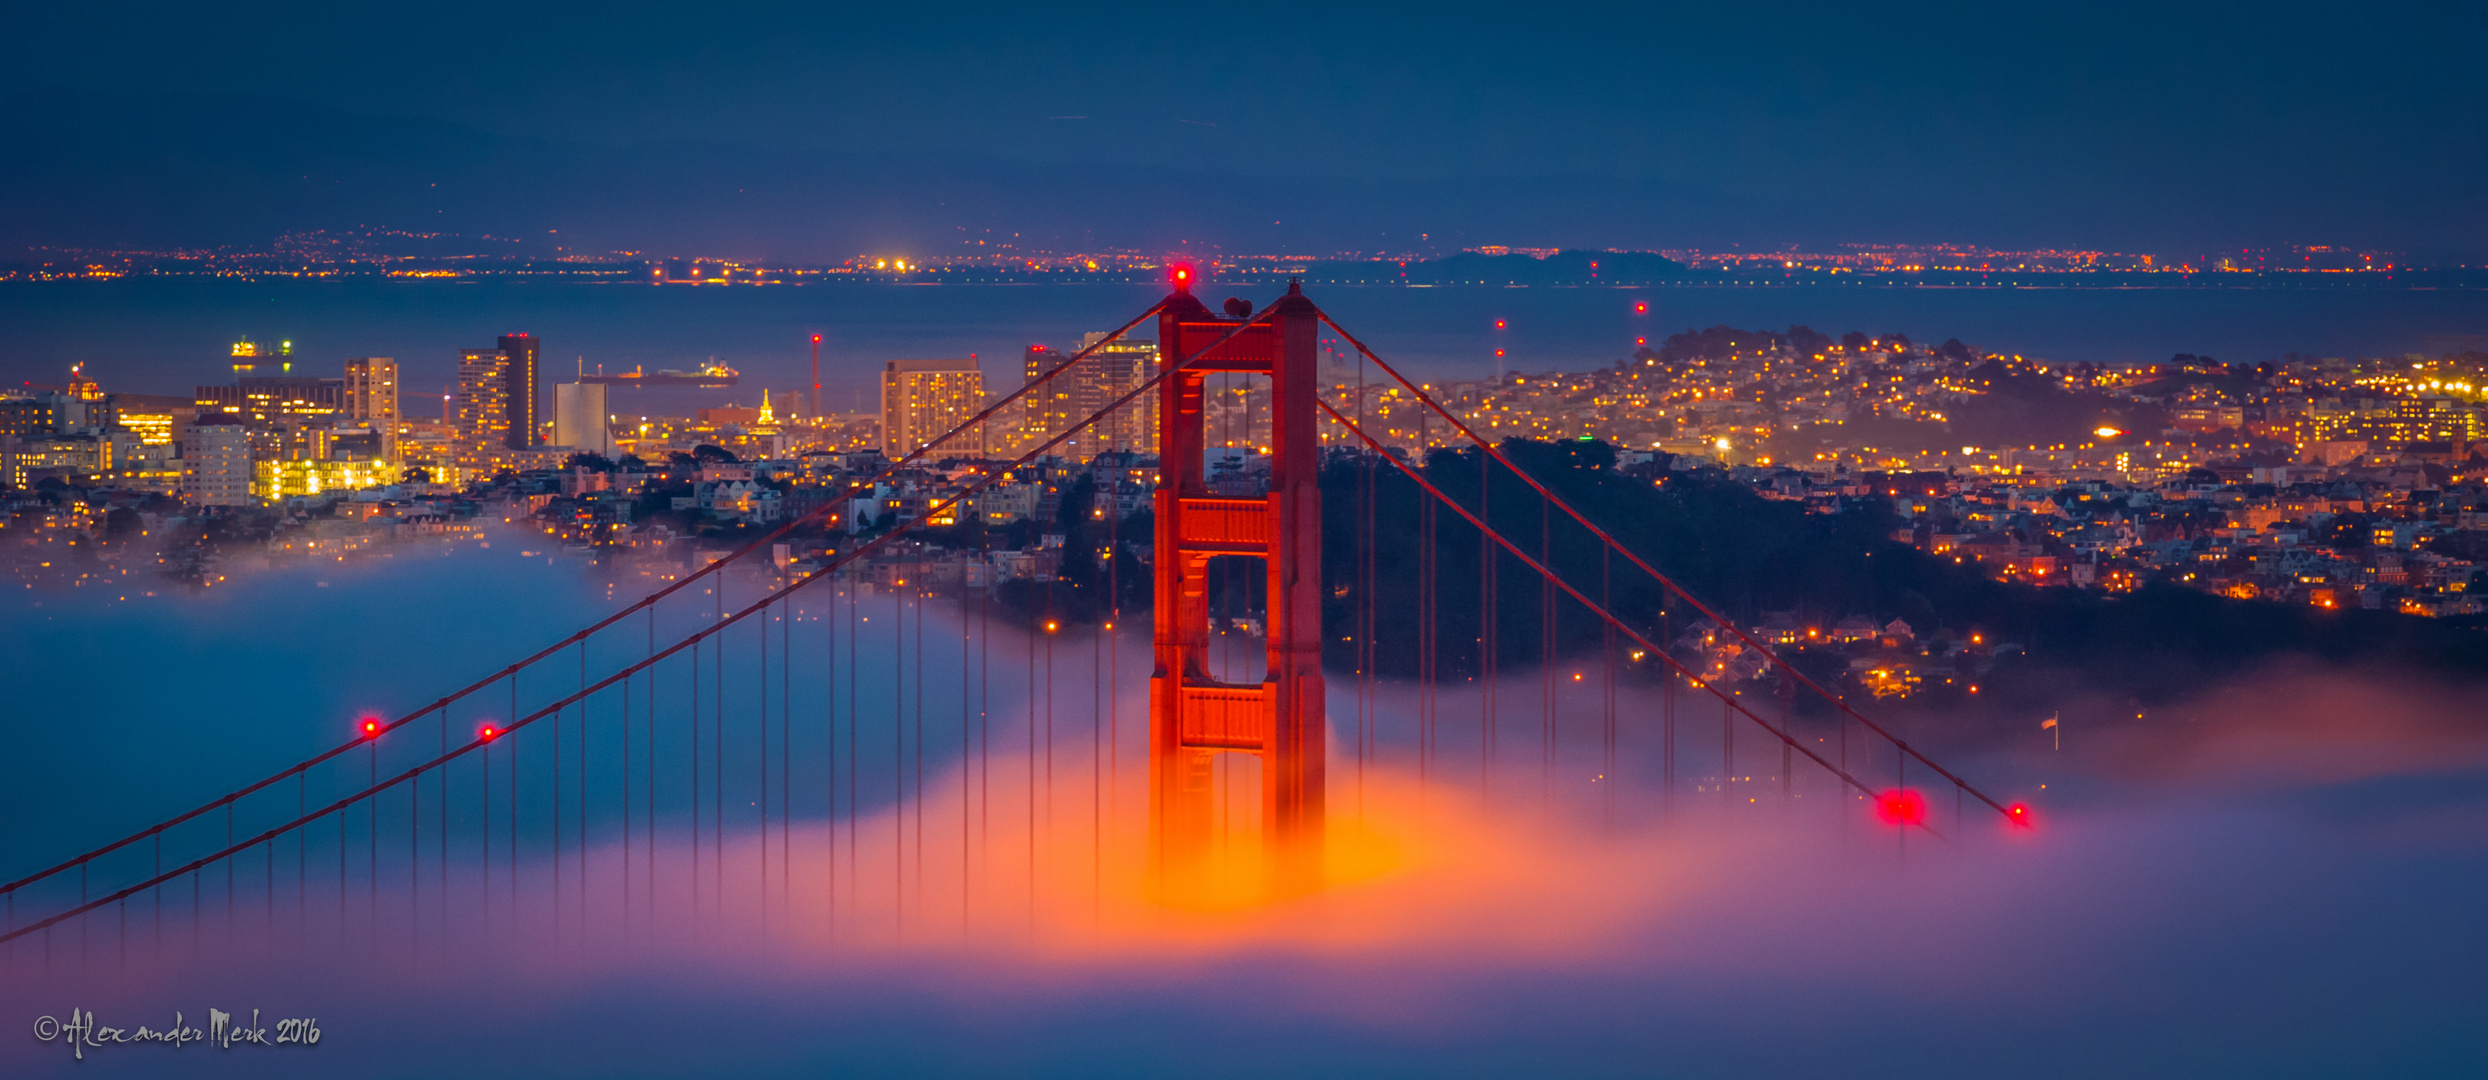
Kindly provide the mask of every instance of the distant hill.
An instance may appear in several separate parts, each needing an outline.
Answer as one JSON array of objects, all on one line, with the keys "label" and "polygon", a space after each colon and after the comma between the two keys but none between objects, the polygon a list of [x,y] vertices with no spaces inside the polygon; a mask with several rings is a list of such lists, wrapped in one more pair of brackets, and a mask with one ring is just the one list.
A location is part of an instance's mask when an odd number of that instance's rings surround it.
[{"label": "distant hill", "polygon": [[1542,259],[1528,254],[1492,255],[1466,252],[1435,259],[1403,262],[1318,262],[1306,270],[1305,277],[1314,282],[1365,283],[1379,282],[1421,285],[1583,285],[1644,283],[1681,277],[1688,273],[1687,266],[1654,253],[1566,250]]}]

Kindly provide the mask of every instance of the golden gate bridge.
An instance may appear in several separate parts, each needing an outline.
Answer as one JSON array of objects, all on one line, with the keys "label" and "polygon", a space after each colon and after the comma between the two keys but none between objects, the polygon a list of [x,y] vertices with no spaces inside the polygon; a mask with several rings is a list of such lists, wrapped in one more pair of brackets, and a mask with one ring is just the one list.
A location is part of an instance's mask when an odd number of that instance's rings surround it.
[{"label": "golden gate bridge", "polygon": [[[1919,783],[1951,788],[1950,829],[1987,819],[2026,828],[2026,807],[1994,800],[1685,589],[1349,333],[1294,285],[1272,305],[1206,308],[1179,269],[1170,296],[856,487],[861,491],[958,448],[997,446],[1020,405],[1154,318],[1158,355],[1149,378],[882,534],[836,539],[820,568],[788,574],[771,562],[772,544],[828,521],[838,502],[793,520],[551,645],[393,718],[363,718],[338,745],[216,798],[4,883],[7,961],[203,941],[260,925],[402,938],[411,950],[609,922],[624,928],[747,912],[766,931],[827,937],[1035,921],[1039,907],[1086,899],[1101,921],[1109,875],[1161,906],[1308,894],[1324,887],[1341,813],[1360,814],[1369,769],[1491,798],[1507,736],[1499,727],[1497,574],[1508,565],[1541,583],[1540,778],[1567,767],[1560,733],[1594,712],[1602,812],[1624,779],[1652,781],[1673,813],[1681,755],[1705,754],[1704,793],[1766,792],[1784,806],[1813,793],[1843,820],[1871,811],[1905,835],[1944,836]],[[871,587],[866,562],[1125,409],[1156,414],[1160,468],[1151,513],[1148,693],[1137,724],[1126,725],[1120,571],[1120,522],[1110,521],[1100,618],[1002,608],[991,586],[964,585],[950,608],[921,572]],[[1266,384],[1268,478],[1257,497],[1211,485],[1203,402],[1211,375]],[[1701,617],[1765,661],[1777,710],[1672,651],[1674,620]],[[1261,564],[1261,658],[1237,661],[1235,632],[1212,633],[1222,561]],[[1370,374],[1420,403],[1429,433],[1411,455],[1368,431],[1361,385]],[[1559,685],[1558,608],[1594,619],[1600,633],[1594,707]],[[1353,570],[1324,575],[1323,468],[1354,470]],[[1476,542],[1480,611],[1447,611],[1439,594],[1448,513]],[[1376,493],[1401,482],[1419,495],[1415,551],[1380,551]],[[1519,485],[1540,511],[1535,548],[1493,522],[1489,485]],[[1346,406],[1326,395],[1318,356],[1325,330],[1357,356],[1359,391]],[[1324,657],[1332,636],[1350,643],[1350,722],[1333,723]],[[1682,737],[1679,697],[1718,703],[1716,757]],[[1382,636],[1414,638],[1414,687],[1389,687],[1377,671]],[[1737,776],[1739,734],[1778,750],[1773,793]],[[1596,582],[1557,571],[1555,521],[1598,556]],[[1620,679],[1656,660],[1657,716],[1621,705]],[[1377,590],[1384,560],[1414,559],[1418,590],[1398,609]],[[1618,611],[1618,572],[1660,589],[1656,610]],[[1445,629],[1474,625],[1473,661],[1446,666]],[[1349,626],[1324,626],[1325,591],[1351,598]],[[1477,499],[1455,499],[1445,478],[1474,464]],[[1789,707],[1802,695],[1831,715],[1829,731]],[[1087,717],[1071,703],[1084,644]],[[1634,766],[1657,776],[1627,777],[1626,744],[1647,748]],[[1474,724],[1447,700],[1473,687]],[[1475,727],[1474,761],[1452,745]],[[1333,776],[1341,742],[1354,771]]]}]

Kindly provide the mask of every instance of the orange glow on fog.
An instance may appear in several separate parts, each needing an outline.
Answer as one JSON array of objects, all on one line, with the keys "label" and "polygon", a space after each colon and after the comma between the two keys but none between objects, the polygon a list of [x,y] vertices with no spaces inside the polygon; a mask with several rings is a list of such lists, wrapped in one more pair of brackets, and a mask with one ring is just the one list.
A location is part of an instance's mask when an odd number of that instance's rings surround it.
[{"label": "orange glow on fog", "polygon": [[[1332,806],[1318,885],[1309,891],[1275,892],[1263,872],[1255,779],[1241,769],[1231,819],[1210,866],[1185,878],[1192,890],[1176,895],[1150,866],[1145,774],[1127,770],[1115,785],[1118,808],[1092,819],[1088,783],[1057,774],[1050,799],[1037,787],[1038,827],[1028,828],[1026,760],[994,758],[989,781],[954,771],[925,791],[920,853],[914,804],[837,825],[835,864],[828,858],[831,828],[815,823],[795,826],[792,892],[815,917],[770,916],[763,946],[759,893],[735,892],[724,911],[711,907],[705,932],[673,942],[688,957],[716,955],[720,941],[753,941],[754,959],[806,967],[850,965],[858,953],[917,954],[957,951],[989,964],[996,948],[1026,957],[1081,965],[1267,952],[1274,948],[1320,952],[1431,951],[1455,942],[1464,955],[1595,964],[1624,928],[1685,892],[1680,874],[1690,862],[1724,855],[1735,846],[1651,829],[1602,829],[1593,818],[1479,804],[1471,792],[1378,769],[1365,773],[1362,803]],[[730,837],[722,855],[730,876],[759,867],[760,840]],[[974,801],[988,781],[994,815],[989,826]],[[868,869],[872,887],[858,889],[849,861]],[[837,888],[834,925],[825,892]]]}]

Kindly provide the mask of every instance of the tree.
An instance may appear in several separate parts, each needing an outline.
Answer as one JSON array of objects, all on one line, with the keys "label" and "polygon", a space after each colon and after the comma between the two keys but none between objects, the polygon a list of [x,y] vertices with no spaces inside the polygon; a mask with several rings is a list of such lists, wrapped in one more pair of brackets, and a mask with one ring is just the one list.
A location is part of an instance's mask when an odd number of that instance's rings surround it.
[{"label": "tree", "polygon": [[694,447],[692,454],[697,463],[704,465],[711,464],[739,464],[739,458],[731,452],[712,444],[701,444]]},{"label": "tree", "polygon": [[413,466],[404,469],[401,474],[401,482],[411,484],[423,484],[431,482],[432,474],[428,469],[420,466]]},{"label": "tree", "polygon": [[1842,334],[1840,342],[1844,349],[1853,352],[1865,350],[1872,341],[1860,331],[1853,330]]}]

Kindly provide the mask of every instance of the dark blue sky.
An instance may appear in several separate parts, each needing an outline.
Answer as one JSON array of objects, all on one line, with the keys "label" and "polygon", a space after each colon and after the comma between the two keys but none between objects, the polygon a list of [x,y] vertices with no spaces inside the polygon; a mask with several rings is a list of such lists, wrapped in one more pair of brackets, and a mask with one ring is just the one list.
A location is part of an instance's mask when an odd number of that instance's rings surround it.
[{"label": "dark blue sky", "polygon": [[[19,9],[0,48],[0,96],[17,100],[11,138],[56,160],[0,193],[20,205],[9,242],[61,242],[112,223],[96,189],[162,203],[145,243],[226,228],[337,224],[320,213],[510,232],[567,226],[601,242],[833,256],[856,244],[924,240],[961,227],[1023,229],[1052,240],[1322,251],[1415,241],[1614,246],[1940,241],[2191,252],[2246,245],[2329,242],[2471,259],[2488,247],[2487,7],[2471,2],[2394,4],[1275,6],[443,4],[417,6],[94,4]],[[363,193],[243,209],[221,194],[188,211],[176,193],[217,188],[249,172],[359,175],[331,186]],[[440,169],[460,187],[485,185],[444,158],[488,159],[506,187],[435,206],[375,179]],[[161,146],[210,134],[251,151],[233,159]],[[787,231],[796,207],[827,198],[853,206]]]}]

